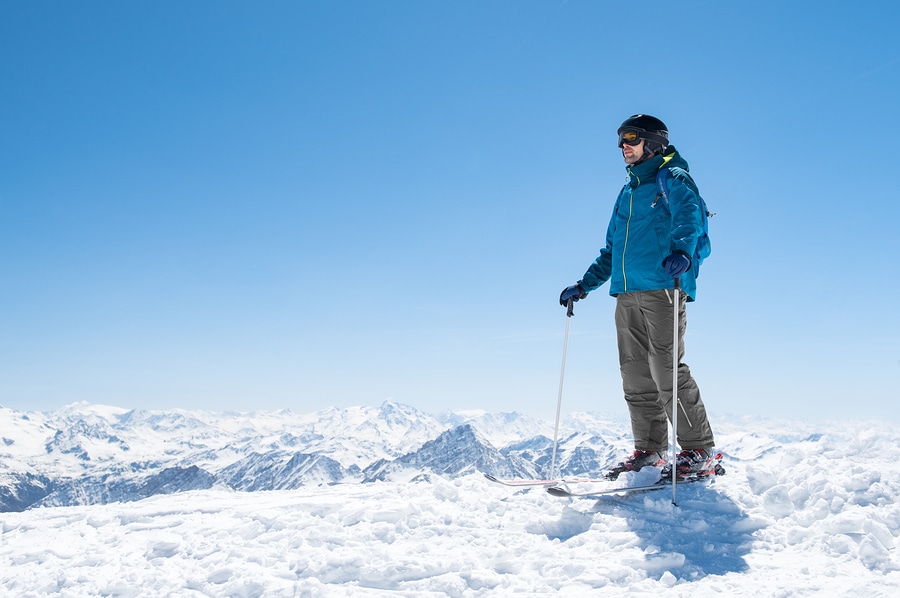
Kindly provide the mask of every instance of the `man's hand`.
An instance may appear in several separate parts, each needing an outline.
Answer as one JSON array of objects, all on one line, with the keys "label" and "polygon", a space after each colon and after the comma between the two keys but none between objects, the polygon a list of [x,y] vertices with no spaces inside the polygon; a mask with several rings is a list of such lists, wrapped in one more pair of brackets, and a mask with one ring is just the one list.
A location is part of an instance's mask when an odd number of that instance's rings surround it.
[{"label": "man's hand", "polygon": [[587,297],[587,293],[577,284],[566,287],[561,293],[559,301],[561,306],[566,306],[570,298],[574,298],[574,302]]},{"label": "man's hand", "polygon": [[663,261],[662,266],[668,274],[669,274],[674,278],[678,278],[688,270],[691,268],[691,258],[685,253],[681,251],[677,251],[667,256]]}]

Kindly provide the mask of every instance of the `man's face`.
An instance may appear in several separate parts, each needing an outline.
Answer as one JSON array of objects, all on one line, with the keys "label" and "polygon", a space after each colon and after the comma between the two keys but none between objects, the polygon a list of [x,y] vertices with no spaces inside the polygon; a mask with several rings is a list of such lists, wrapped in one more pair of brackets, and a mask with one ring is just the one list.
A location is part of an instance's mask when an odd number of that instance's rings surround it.
[{"label": "man's face", "polygon": [[642,138],[638,144],[634,145],[623,144],[622,150],[625,163],[630,165],[638,162],[643,157],[645,145],[645,140]]}]

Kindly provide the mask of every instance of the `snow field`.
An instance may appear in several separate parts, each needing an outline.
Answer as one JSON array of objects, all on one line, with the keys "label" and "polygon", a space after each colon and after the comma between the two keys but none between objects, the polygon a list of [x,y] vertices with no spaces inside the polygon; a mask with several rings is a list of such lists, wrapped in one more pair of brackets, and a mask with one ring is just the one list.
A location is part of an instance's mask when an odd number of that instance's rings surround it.
[{"label": "snow field", "polygon": [[47,508],[0,515],[0,587],[7,596],[361,596],[458,597],[524,595],[591,596],[651,595],[656,596],[863,596],[874,598],[900,595],[900,560],[896,547],[900,529],[900,441],[893,432],[848,424],[826,434],[808,434],[804,426],[788,427],[766,435],[745,432],[746,424],[720,425],[719,442],[726,451],[726,474],[709,486],[698,484],[678,487],[678,507],[671,505],[671,489],[595,500],[554,498],[539,488],[519,490],[490,483],[477,473],[450,480],[431,474],[421,481],[339,485],[254,493],[208,490],[156,496],[135,502],[92,506]]}]

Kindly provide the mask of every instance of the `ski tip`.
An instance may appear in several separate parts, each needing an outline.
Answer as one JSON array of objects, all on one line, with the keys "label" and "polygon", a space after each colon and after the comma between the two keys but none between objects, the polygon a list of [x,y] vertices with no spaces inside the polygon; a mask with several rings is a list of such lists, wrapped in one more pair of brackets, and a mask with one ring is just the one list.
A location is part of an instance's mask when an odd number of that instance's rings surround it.
[{"label": "ski tip", "polygon": [[547,488],[547,492],[552,495],[558,497],[566,497],[571,496],[569,492],[562,488],[552,486]]},{"label": "ski tip", "polygon": [[483,473],[484,477],[490,481],[499,483],[499,479],[492,475],[487,473]]}]

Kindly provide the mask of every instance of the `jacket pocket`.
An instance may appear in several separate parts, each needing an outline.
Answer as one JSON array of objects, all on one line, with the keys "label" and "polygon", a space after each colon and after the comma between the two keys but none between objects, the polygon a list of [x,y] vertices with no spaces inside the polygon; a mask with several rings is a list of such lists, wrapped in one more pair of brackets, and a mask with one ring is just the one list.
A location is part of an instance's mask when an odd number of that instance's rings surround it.
[{"label": "jacket pocket", "polygon": [[658,262],[661,266],[663,259],[671,253],[671,244],[668,232],[660,229],[656,227],[655,232],[657,242],[659,258]]}]

